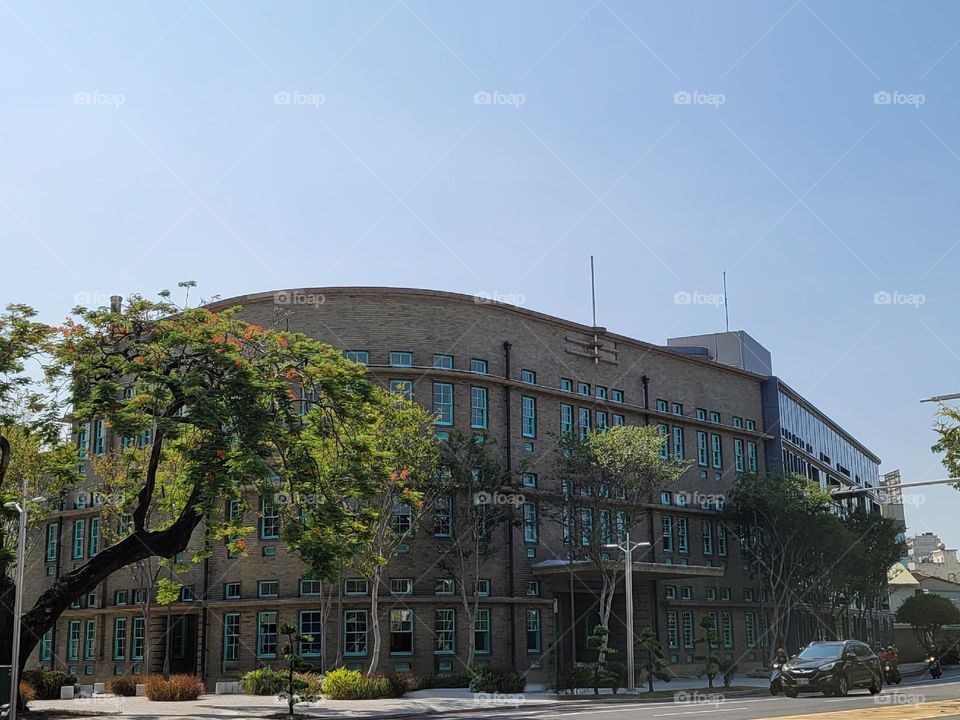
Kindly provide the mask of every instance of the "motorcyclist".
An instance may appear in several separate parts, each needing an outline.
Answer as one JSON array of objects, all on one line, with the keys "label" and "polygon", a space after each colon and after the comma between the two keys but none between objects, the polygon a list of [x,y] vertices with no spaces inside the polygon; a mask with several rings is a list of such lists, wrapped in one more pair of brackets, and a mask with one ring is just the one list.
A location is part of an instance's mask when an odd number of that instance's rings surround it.
[{"label": "motorcyclist", "polygon": [[771,664],[775,666],[781,666],[788,662],[789,659],[785,650],[781,646],[776,652],[776,654]]}]

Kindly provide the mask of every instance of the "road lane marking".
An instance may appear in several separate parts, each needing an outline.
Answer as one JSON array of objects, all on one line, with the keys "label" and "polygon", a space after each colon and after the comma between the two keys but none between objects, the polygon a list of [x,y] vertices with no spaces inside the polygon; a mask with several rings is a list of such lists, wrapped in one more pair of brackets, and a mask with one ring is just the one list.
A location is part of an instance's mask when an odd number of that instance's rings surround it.
[{"label": "road lane marking", "polygon": [[909,705],[876,705],[871,707],[829,712],[818,712],[794,715],[780,716],[775,716],[776,720],[924,720],[960,715],[960,700],[948,700]]}]

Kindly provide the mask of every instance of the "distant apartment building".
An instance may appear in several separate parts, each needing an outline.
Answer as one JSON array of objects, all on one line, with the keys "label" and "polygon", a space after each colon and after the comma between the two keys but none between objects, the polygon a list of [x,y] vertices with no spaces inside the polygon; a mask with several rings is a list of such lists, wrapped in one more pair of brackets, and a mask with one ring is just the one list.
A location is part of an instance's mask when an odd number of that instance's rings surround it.
[{"label": "distant apartment building", "polygon": [[[278,665],[278,626],[289,622],[314,639],[299,648],[309,663],[368,668],[372,651],[370,598],[378,593],[383,637],[378,669],[422,675],[463,670],[469,632],[474,636],[479,660],[492,667],[525,670],[533,680],[552,681],[560,669],[595,656],[586,639],[596,622],[598,577],[570,560],[572,546],[581,541],[549,510],[559,505],[587,522],[613,527],[619,511],[642,515],[642,538],[652,545],[635,557],[634,585],[636,628],[651,627],[678,673],[698,669],[698,622],[707,614],[716,621],[721,657],[738,660],[741,668],[767,661],[770,653],[768,597],[749,572],[750,551],[745,536],[723,519],[723,498],[740,474],[780,471],[791,456],[805,460],[807,474],[826,484],[875,486],[877,458],[769,373],[769,354],[745,334],[717,340],[727,353],[731,345],[741,359],[727,364],[710,353],[671,343],[666,347],[510,305],[447,292],[390,288],[315,288],[249,295],[216,302],[215,309],[241,305],[241,318],[267,327],[301,332],[340,348],[350,360],[364,364],[372,382],[416,400],[434,413],[440,441],[454,431],[491,433],[499,459],[524,501],[515,508],[517,521],[496,529],[495,554],[479,580],[479,615],[469,627],[460,609],[460,586],[439,563],[439,548],[454,532],[440,503],[386,567],[383,587],[376,588],[348,567],[330,599],[280,540],[280,514],[268,498],[249,497],[243,523],[254,527],[246,557],[231,556],[225,545],[214,545],[200,564],[185,561],[180,600],[165,608],[154,607],[148,625],[136,604],[153,589],[138,586],[127,571],[117,572],[67,611],[37,648],[31,663],[60,667],[87,679],[170,670],[225,681],[262,665]],[[618,425],[655,425],[664,435],[664,455],[690,463],[680,480],[628,505],[612,497],[608,514],[586,518],[575,487],[563,487],[554,472],[556,437]],[[29,562],[28,599],[100,550],[101,513],[83,492],[68,496],[43,527]],[[122,441],[100,421],[73,428],[81,462],[95,485],[89,459]],[[621,586],[613,606],[610,644],[623,651],[625,606]],[[883,637],[885,626],[865,629],[870,638]]]}]

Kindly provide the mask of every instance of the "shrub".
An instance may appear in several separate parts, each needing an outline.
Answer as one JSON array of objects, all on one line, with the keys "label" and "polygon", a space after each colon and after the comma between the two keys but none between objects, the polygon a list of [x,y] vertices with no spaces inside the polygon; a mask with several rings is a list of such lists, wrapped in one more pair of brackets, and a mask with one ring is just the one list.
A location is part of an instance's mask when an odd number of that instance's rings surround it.
[{"label": "shrub", "polygon": [[64,686],[73,686],[77,684],[76,676],[57,670],[46,670],[37,668],[32,670],[25,671],[22,677],[23,681],[33,687],[36,693],[36,699],[45,700],[60,698],[60,688]]},{"label": "shrub", "polygon": [[19,695],[21,702],[25,705],[28,703],[37,699],[37,693],[35,688],[29,683],[25,681],[19,681]]},{"label": "shrub", "polygon": [[322,688],[324,677],[323,675],[315,672],[295,672],[294,677],[294,683],[298,694],[314,697],[319,697],[322,693]]},{"label": "shrub", "polygon": [[171,675],[168,680],[159,675],[153,675],[145,678],[145,690],[147,698],[152,701],[190,701],[195,700],[203,693],[204,687],[199,678],[193,675]]},{"label": "shrub", "polygon": [[327,673],[323,680],[322,689],[323,695],[330,699],[341,700],[375,699],[379,698],[396,697],[395,693],[400,691],[399,681],[385,675],[376,675],[370,678],[365,678],[359,671],[342,668],[338,668]]},{"label": "shrub", "polygon": [[108,685],[110,692],[116,695],[124,696],[128,697],[135,696],[136,692],[136,687],[139,679],[132,676],[120,676],[112,679]]},{"label": "shrub", "polygon": [[515,671],[480,668],[473,672],[469,687],[470,691],[476,693],[520,693],[524,691],[526,684],[526,677],[523,673]]},{"label": "shrub", "polygon": [[472,677],[471,673],[467,671],[462,672],[450,673],[427,676],[421,676],[411,679],[410,689],[415,690],[439,688],[469,688]]},{"label": "shrub", "polygon": [[264,667],[249,672],[245,674],[242,680],[242,686],[244,694],[255,695],[274,695],[285,689],[287,681],[286,676],[282,673],[268,667]]}]

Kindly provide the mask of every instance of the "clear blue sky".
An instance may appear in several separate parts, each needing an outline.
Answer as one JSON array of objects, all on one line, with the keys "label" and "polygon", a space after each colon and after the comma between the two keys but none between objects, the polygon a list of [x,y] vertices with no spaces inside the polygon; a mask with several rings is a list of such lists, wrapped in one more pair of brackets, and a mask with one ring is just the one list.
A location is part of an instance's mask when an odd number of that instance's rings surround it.
[{"label": "clear blue sky", "polygon": [[[193,278],[205,297],[298,286],[365,284],[412,286],[522,296],[526,307],[589,322],[588,255],[597,256],[599,321],[610,329],[648,340],[723,329],[723,313],[714,304],[677,304],[677,292],[708,301],[728,270],[732,326],[748,331],[773,351],[775,372],[838,420],[909,480],[945,477],[932,452],[932,408],[919,398],[960,390],[956,271],[960,257],[960,101],[960,6],[947,2],[912,4],[870,1],[624,2],[618,0],[460,3],[416,0],[302,3],[221,1],[73,3],[6,0],[1,3],[0,190],[3,266],[0,302],[27,301],[55,322],[78,300],[157,290]],[[913,531],[937,530],[956,548],[958,491],[940,487],[907,515]],[[896,293],[895,303],[876,303],[876,293]]]}]

